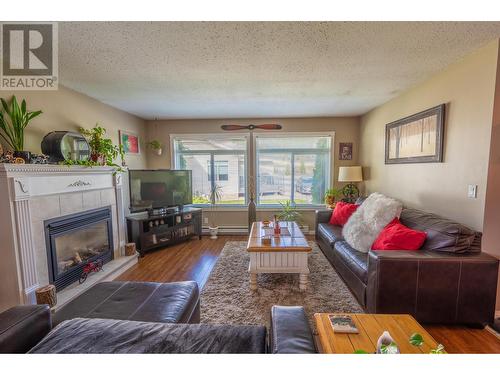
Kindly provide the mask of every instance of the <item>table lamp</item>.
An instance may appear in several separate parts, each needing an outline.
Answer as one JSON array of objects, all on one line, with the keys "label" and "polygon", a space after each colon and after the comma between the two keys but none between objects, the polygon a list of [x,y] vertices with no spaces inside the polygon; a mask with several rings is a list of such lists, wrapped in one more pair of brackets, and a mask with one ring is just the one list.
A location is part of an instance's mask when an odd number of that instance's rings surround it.
[{"label": "table lamp", "polygon": [[351,166],[347,167],[339,167],[338,182],[348,182],[348,184],[341,190],[346,200],[351,203],[354,203],[359,196],[359,191],[358,187],[353,182],[359,182],[363,181],[362,174],[362,170],[361,166]]}]

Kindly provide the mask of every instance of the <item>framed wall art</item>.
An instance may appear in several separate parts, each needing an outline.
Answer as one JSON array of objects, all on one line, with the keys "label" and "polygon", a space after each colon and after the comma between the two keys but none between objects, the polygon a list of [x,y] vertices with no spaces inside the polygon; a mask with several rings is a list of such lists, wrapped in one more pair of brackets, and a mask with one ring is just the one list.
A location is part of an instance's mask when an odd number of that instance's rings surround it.
[{"label": "framed wall art", "polygon": [[420,163],[439,162],[443,162],[443,152],[445,109],[445,104],[440,105],[399,120],[393,122],[386,125],[385,144],[385,164]]},{"label": "framed wall art", "polygon": [[119,134],[120,144],[122,147],[125,154],[132,155],[139,155],[140,153],[140,149],[139,138],[137,134],[133,133],[127,131],[119,130]]},{"label": "framed wall art", "polygon": [[353,143],[339,143],[339,160],[352,160],[353,152]]}]

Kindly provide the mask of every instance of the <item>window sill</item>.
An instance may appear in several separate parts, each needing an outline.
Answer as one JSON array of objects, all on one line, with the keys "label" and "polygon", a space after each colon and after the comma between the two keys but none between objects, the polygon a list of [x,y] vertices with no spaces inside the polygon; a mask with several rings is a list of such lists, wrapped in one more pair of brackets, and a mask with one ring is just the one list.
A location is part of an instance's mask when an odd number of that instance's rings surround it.
[{"label": "window sill", "polygon": [[[224,205],[218,206],[214,209],[207,205],[193,205],[193,207],[200,208],[207,212],[216,211],[234,211],[238,212],[247,211],[248,209],[247,205]],[[256,209],[258,211],[272,212],[281,211],[281,206],[269,206],[264,205],[260,206],[257,206]],[[319,209],[323,209],[326,207],[323,205],[319,205],[317,206],[311,206],[297,207],[295,210],[303,212],[309,212],[314,211]]]}]

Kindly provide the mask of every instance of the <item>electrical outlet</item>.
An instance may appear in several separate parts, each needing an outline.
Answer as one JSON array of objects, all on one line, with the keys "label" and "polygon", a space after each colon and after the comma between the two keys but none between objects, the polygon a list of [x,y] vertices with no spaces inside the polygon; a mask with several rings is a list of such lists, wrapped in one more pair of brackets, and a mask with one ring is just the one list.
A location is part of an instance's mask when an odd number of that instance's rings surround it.
[{"label": "electrical outlet", "polygon": [[478,185],[468,185],[468,198],[474,199],[477,198],[477,191]]},{"label": "electrical outlet", "polygon": [[204,217],[204,224],[208,224],[208,218],[206,217]]}]

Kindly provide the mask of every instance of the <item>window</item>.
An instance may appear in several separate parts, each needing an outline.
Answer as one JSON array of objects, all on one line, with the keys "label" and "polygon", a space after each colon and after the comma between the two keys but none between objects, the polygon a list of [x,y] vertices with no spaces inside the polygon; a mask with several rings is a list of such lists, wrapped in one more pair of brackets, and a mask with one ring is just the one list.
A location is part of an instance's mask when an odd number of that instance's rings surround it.
[{"label": "window", "polygon": [[257,203],[261,205],[276,205],[289,199],[297,205],[322,205],[325,192],[330,183],[331,157],[332,136],[328,135],[287,135],[279,136],[275,134],[265,135],[259,135],[255,137],[256,153],[257,191]]},{"label": "window", "polygon": [[[214,161],[215,181],[227,181],[229,180],[228,171],[228,163],[230,163],[226,160],[222,160],[220,161]],[[208,161],[207,163],[208,177],[209,182],[211,179],[211,174],[210,161]],[[239,177],[243,177],[245,176],[241,176]]]},{"label": "window", "polygon": [[211,135],[199,135],[173,136],[172,140],[174,164],[175,169],[187,169],[192,170],[193,204],[210,204],[210,191],[216,185],[221,188],[222,198],[219,204],[230,205],[246,205],[246,179],[247,135],[219,135],[213,134]]}]

